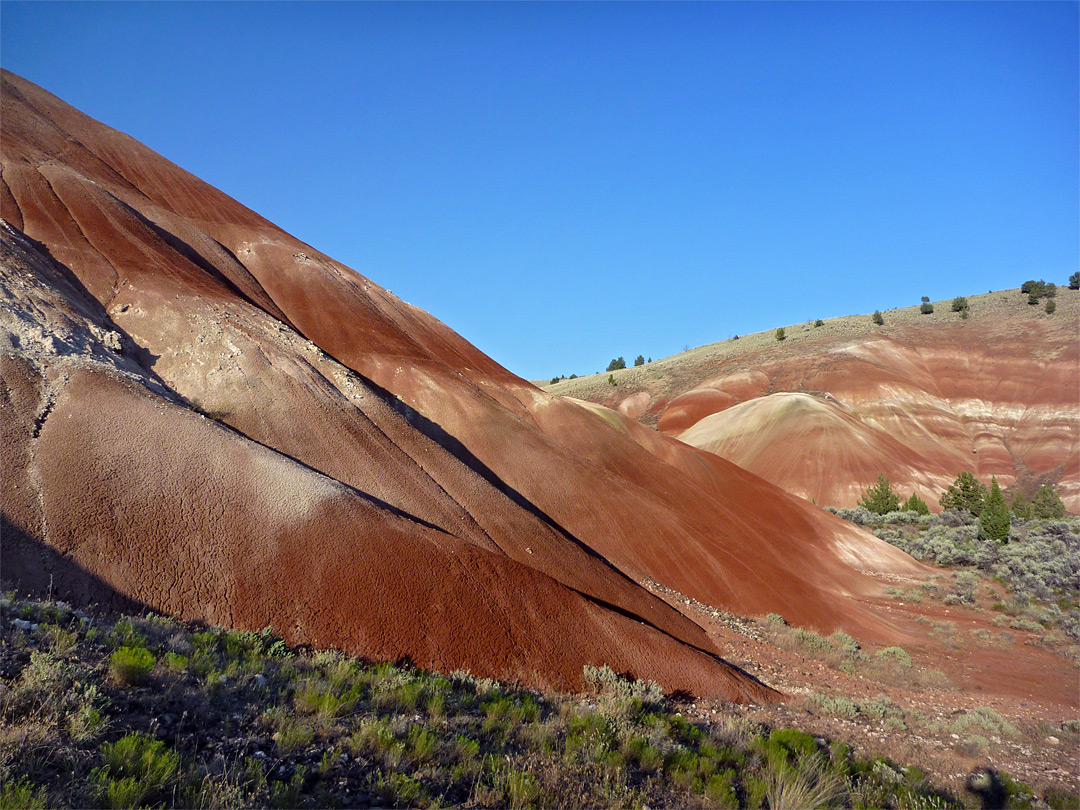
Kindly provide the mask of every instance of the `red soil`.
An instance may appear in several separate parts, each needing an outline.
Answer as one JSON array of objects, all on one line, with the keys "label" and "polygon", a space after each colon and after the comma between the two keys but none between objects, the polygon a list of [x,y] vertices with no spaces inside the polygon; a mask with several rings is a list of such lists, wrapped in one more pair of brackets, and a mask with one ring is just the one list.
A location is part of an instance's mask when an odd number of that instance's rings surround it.
[{"label": "red soil", "polygon": [[776,611],[797,622],[885,640],[896,630],[891,618],[861,600],[878,588],[866,572],[919,574],[924,568],[899,551],[722,459],[663,436],[617,414],[599,414],[540,390],[511,374],[440,322],[301,242],[135,141],[88,118],[25,80],[4,72],[2,91],[2,339],[3,477],[3,576],[22,589],[137,606],[247,629],[272,624],[291,641],[335,646],[366,656],[511,678],[535,685],[579,687],[583,663],[605,664],[675,689],[759,703],[775,693],[724,663],[703,629],[636,583],[643,575],[708,603],[745,613]]}]

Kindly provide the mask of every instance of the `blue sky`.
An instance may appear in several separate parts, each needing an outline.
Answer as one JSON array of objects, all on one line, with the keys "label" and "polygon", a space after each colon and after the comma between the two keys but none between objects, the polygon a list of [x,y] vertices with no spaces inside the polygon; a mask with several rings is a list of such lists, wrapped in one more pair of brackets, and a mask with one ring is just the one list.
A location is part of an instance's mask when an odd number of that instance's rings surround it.
[{"label": "blue sky", "polygon": [[861,3],[30,3],[5,0],[0,8],[1,64],[165,155],[299,237],[440,318],[511,370],[530,379],[599,371],[615,356],[663,356],[726,337],[800,322],[1012,287],[1031,277],[1063,282],[1078,269],[1080,206],[1079,4],[1043,2]]}]

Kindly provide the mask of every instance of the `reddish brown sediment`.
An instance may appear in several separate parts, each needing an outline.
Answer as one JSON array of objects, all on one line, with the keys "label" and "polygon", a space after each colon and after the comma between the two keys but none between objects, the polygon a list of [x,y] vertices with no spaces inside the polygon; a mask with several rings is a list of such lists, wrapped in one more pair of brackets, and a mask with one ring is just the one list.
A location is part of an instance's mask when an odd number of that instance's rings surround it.
[{"label": "reddish brown sediment", "polygon": [[352,653],[559,687],[579,687],[582,664],[605,664],[675,689],[757,703],[777,695],[721,660],[701,627],[638,584],[645,576],[704,602],[743,613],[779,612],[793,622],[885,640],[895,631],[892,620],[864,601],[879,588],[864,572],[917,575],[926,570],[907,555],[727,461],[644,428],[625,416],[549,395],[505,370],[442,323],[303,243],[135,141],[85,116],[29,82],[5,72],[2,89],[2,342],[4,475],[4,577],[19,587],[72,594],[82,600],[126,600],[190,619],[251,628],[273,624],[291,641],[339,647]]}]

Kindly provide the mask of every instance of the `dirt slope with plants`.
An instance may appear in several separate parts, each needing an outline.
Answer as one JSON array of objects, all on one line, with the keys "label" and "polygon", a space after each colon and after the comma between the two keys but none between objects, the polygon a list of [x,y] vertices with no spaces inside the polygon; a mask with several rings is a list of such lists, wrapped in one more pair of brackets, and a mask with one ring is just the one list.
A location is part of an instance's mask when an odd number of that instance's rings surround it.
[{"label": "dirt slope with plants", "polygon": [[[894,732],[918,713],[884,695],[853,700],[816,695],[787,707],[748,706],[664,696],[655,683],[625,680],[606,667],[583,669],[588,695],[529,691],[459,672],[442,674],[383,663],[376,665],[331,651],[291,650],[271,632],[248,633],[190,626],[151,613],[107,621],[61,603],[0,599],[0,620],[15,626],[0,638],[0,806],[39,810],[49,807],[295,808],[300,807],[540,807],[855,808],[1076,807],[1077,797],[1067,778],[1067,746],[1077,739],[1076,724],[1054,727],[1013,724],[985,705],[943,721],[947,727],[1007,735],[989,762],[964,763],[937,744],[897,758]],[[765,642],[757,652],[771,666],[782,655],[785,674],[821,663]],[[1015,777],[1032,757],[1017,758],[1013,748],[1036,749],[1044,757],[1032,776]],[[1033,732],[1047,738],[1044,746],[1015,743]],[[912,734],[914,739],[938,743],[932,726]],[[858,723],[829,717],[839,709]]]},{"label": "dirt slope with plants", "polygon": [[914,490],[936,510],[939,495],[960,471],[969,470],[987,483],[995,475],[1003,488],[1030,496],[1044,482],[1055,486],[1071,512],[1080,512],[1080,291],[1058,287],[1053,314],[1045,312],[1045,299],[1033,306],[1019,289],[967,297],[967,318],[948,301],[935,302],[931,314],[921,314],[919,305],[885,312],[880,326],[868,314],[786,326],[783,342],[772,332],[740,336],[642,366],[607,374],[565,380],[544,388],[554,393],[590,400],[634,416],[664,434],[718,454],[797,495],[828,505],[851,507],[882,471],[905,496]]},{"label": "dirt slope with plants", "polygon": [[509,373],[438,321],[288,234],[122,133],[95,122],[26,80],[3,73],[0,263],[0,405],[3,411],[3,577],[21,590],[253,630],[271,624],[291,643],[331,646],[379,660],[403,659],[444,671],[461,669],[538,686],[580,687],[582,666],[605,664],[675,689],[745,701],[771,700],[773,691],[722,662],[705,631],[638,584],[643,576],[742,614],[780,611],[792,620],[884,638],[892,623],[857,600],[877,587],[869,573],[914,573],[923,567],[897,549],[716,456],[546,393]]}]

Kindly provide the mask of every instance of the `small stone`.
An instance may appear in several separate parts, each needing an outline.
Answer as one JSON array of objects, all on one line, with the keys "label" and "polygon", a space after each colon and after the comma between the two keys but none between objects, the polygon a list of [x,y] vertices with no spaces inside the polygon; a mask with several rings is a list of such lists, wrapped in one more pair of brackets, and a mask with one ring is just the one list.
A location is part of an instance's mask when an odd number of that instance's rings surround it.
[{"label": "small stone", "polygon": [[1047,742],[1051,745],[1058,745],[1061,741],[1055,736],[1051,735],[1047,737]]}]

